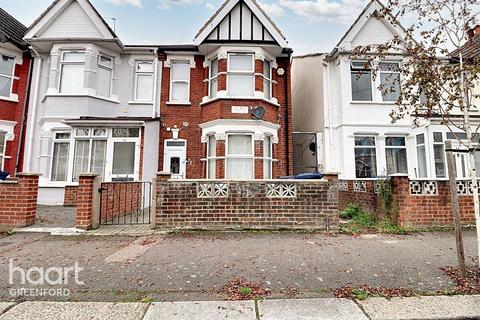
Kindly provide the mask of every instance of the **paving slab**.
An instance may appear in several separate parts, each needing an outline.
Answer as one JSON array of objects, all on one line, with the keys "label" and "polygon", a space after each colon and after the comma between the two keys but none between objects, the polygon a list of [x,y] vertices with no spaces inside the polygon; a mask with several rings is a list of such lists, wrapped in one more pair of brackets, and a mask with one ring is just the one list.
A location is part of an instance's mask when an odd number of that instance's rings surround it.
[{"label": "paving slab", "polygon": [[276,300],[267,300],[259,301],[259,312],[261,320],[290,320],[294,319],[309,320],[367,320],[367,318],[361,310],[353,301],[345,299],[326,298],[324,299],[304,299],[286,300],[282,299]]},{"label": "paving slab", "polygon": [[14,303],[12,302],[0,302],[0,314],[4,313],[7,309],[14,305]]},{"label": "paving slab", "polygon": [[112,303],[90,302],[24,302],[15,306],[0,316],[0,320],[29,320],[33,319],[38,320],[82,320],[86,319],[93,320],[141,320],[149,304],[139,303]]},{"label": "paving slab", "polygon": [[372,320],[389,320],[432,319],[455,319],[480,318],[480,295],[473,295],[471,296],[436,296],[422,297],[400,298],[393,298],[388,300],[384,298],[370,298],[364,301],[359,302],[365,311]]},{"label": "paving slab", "polygon": [[201,301],[199,302],[161,302],[153,303],[148,310],[144,318],[144,320],[201,320],[218,320],[222,319],[237,320],[253,320],[256,318],[255,313],[254,301]]}]

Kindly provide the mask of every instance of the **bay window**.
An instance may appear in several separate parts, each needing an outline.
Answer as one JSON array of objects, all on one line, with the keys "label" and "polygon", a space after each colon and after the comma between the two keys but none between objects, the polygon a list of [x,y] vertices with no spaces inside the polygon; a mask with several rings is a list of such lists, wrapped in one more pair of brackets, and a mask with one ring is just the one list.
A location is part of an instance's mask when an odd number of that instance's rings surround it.
[{"label": "bay window", "polygon": [[394,102],[398,100],[400,96],[400,71],[398,63],[390,63],[382,62],[379,67],[380,71],[380,88],[382,95],[382,100],[385,101],[394,101]]},{"label": "bay window", "polygon": [[228,179],[253,179],[254,175],[254,163],[253,140],[253,134],[227,134],[226,171],[225,177]]},{"label": "bay window", "polygon": [[218,86],[218,58],[215,58],[210,61],[209,80],[209,98],[214,98],[217,96]]},{"label": "bay window", "polygon": [[77,181],[79,174],[86,172],[98,173],[103,181],[104,175],[107,140],[107,133],[106,129],[97,129],[83,128],[75,130],[75,146],[74,153],[73,174],[72,181]]},{"label": "bay window", "polygon": [[265,59],[263,63],[263,87],[264,95],[265,99],[271,99],[272,83],[272,77],[271,62]]},{"label": "bay window", "polygon": [[408,173],[407,162],[407,151],[406,146],[405,137],[386,137],[385,141],[386,143],[386,154],[387,174],[397,174],[399,173],[406,174]]},{"label": "bay window", "polygon": [[62,53],[60,73],[60,78],[59,93],[68,93],[70,94],[81,93],[84,87],[84,75],[85,53],[81,51],[64,51]]},{"label": "bay window", "polygon": [[272,179],[272,137],[270,136],[266,136],[263,142],[263,156],[264,158],[263,163],[264,179]]},{"label": "bay window", "polygon": [[171,61],[170,84],[170,101],[175,102],[189,102],[190,71],[190,61]]},{"label": "bay window", "polygon": [[103,97],[110,97],[111,93],[113,72],[113,59],[105,55],[99,55],[98,63],[97,82],[97,95]]},{"label": "bay window", "polygon": [[357,178],[371,178],[376,177],[377,173],[375,137],[367,136],[357,136],[354,138],[355,142],[354,150],[355,160],[355,169]]},{"label": "bay window", "polygon": [[4,169],[5,147],[6,145],[6,132],[2,131],[0,131],[0,171],[3,171]]},{"label": "bay window", "polygon": [[153,100],[154,73],[154,63],[149,61],[140,61],[135,63],[135,78],[134,101],[147,101],[149,102]]},{"label": "bay window", "polygon": [[209,135],[208,137],[207,152],[207,178],[210,179],[215,179],[216,177],[216,139],[214,135]]},{"label": "bay window", "polygon": [[252,97],[254,94],[254,54],[236,53],[229,53],[228,56],[228,66],[227,87],[228,95],[235,97]]},{"label": "bay window", "polygon": [[417,136],[416,134],[417,153],[418,175],[421,178],[427,177],[427,163],[426,156],[425,139],[425,135],[423,134],[418,134]]},{"label": "bay window", "polygon": [[67,181],[67,174],[69,153],[70,143],[70,132],[54,132],[53,149],[52,163],[51,174],[51,181]]},{"label": "bay window", "polygon": [[[14,72],[14,58],[3,55],[1,55],[0,64],[0,96],[5,97],[10,97],[11,92],[12,92]],[[1,166],[1,161],[0,164]]]},{"label": "bay window", "polygon": [[372,101],[372,74],[369,62],[359,61],[361,62],[351,62],[351,76],[352,98],[353,101]]},{"label": "bay window", "polygon": [[445,154],[443,137],[443,133],[441,132],[434,132],[433,135],[433,149],[434,155],[435,173],[437,178],[444,178],[446,177]]}]

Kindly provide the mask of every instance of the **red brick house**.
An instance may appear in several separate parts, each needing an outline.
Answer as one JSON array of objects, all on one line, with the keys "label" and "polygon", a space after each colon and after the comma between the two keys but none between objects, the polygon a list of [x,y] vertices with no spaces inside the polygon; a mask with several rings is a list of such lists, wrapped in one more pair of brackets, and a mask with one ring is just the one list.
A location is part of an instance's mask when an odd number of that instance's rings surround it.
[{"label": "red brick house", "polygon": [[0,8],[0,117],[0,171],[5,171],[12,175],[17,172],[22,171],[22,159],[23,154],[22,149],[24,139],[25,126],[28,108],[28,90],[30,77],[31,63],[31,57],[29,53],[27,44],[22,39],[27,28],[4,10]]},{"label": "red brick house", "polygon": [[174,178],[202,179],[265,179],[292,174],[292,162],[290,64],[291,49],[287,48],[287,42],[279,29],[254,0],[227,0],[201,29],[196,36],[192,45],[159,46],[159,58],[162,63],[162,79],[160,109],[161,124],[159,154],[159,170],[172,172]]}]

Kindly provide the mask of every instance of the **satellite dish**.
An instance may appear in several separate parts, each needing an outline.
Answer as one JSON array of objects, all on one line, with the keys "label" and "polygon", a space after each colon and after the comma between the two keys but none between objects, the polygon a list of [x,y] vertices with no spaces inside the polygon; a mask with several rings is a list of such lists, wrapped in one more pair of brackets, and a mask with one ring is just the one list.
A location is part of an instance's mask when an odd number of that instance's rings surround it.
[{"label": "satellite dish", "polygon": [[253,118],[260,120],[263,119],[263,118],[265,114],[265,110],[263,106],[257,106],[249,111]]},{"label": "satellite dish", "polygon": [[309,150],[315,153],[317,148],[316,144],[315,142],[311,142],[309,145]]}]

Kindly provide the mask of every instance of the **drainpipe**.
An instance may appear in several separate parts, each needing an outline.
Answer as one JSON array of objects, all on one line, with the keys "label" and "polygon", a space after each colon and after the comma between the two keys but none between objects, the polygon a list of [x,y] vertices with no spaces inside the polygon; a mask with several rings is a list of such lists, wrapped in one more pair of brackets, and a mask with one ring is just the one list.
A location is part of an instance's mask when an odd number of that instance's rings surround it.
[{"label": "drainpipe", "polygon": [[289,80],[288,82],[289,74],[289,66],[291,62],[291,51],[289,51],[288,54],[288,63],[286,64],[285,71],[285,109],[286,107],[285,114],[285,130],[286,146],[285,151],[286,149],[286,175],[289,176],[290,174],[290,160],[289,156],[290,151],[289,140],[289,105],[288,101],[289,97]]},{"label": "drainpipe", "polygon": [[[33,100],[31,105],[30,116],[31,114],[30,121],[31,125],[29,129],[28,139],[25,143],[25,147],[28,141],[28,150],[26,154],[26,159],[24,159],[24,164],[26,164],[28,168],[27,171],[32,171],[32,160],[31,162],[32,154],[32,150],[33,136],[36,125],[36,115],[37,105],[39,93],[39,88],[41,75],[41,71],[43,60],[38,52],[36,52],[34,48],[31,48],[35,55],[39,59],[39,63],[37,65],[37,70],[34,88],[33,95],[34,93]],[[25,172],[25,167],[24,170]]]},{"label": "drainpipe", "polygon": [[154,57],[155,55],[154,64],[154,76],[155,82],[154,80],[153,97],[153,103],[152,118],[154,118],[157,116],[156,109],[158,99],[157,98],[157,86],[161,85],[158,80],[158,73],[159,75],[158,68],[158,49],[154,49]]},{"label": "drainpipe", "polygon": [[23,148],[21,147],[25,145],[23,141],[24,137],[24,131],[26,123],[26,119],[28,104],[30,96],[31,82],[31,77],[33,70],[34,62],[33,55],[29,55],[31,56],[28,74],[27,79],[27,85],[25,94],[23,107],[22,114],[20,131],[19,136],[19,141],[16,158],[15,167],[15,175],[18,171],[18,170],[20,159],[20,155]]}]

